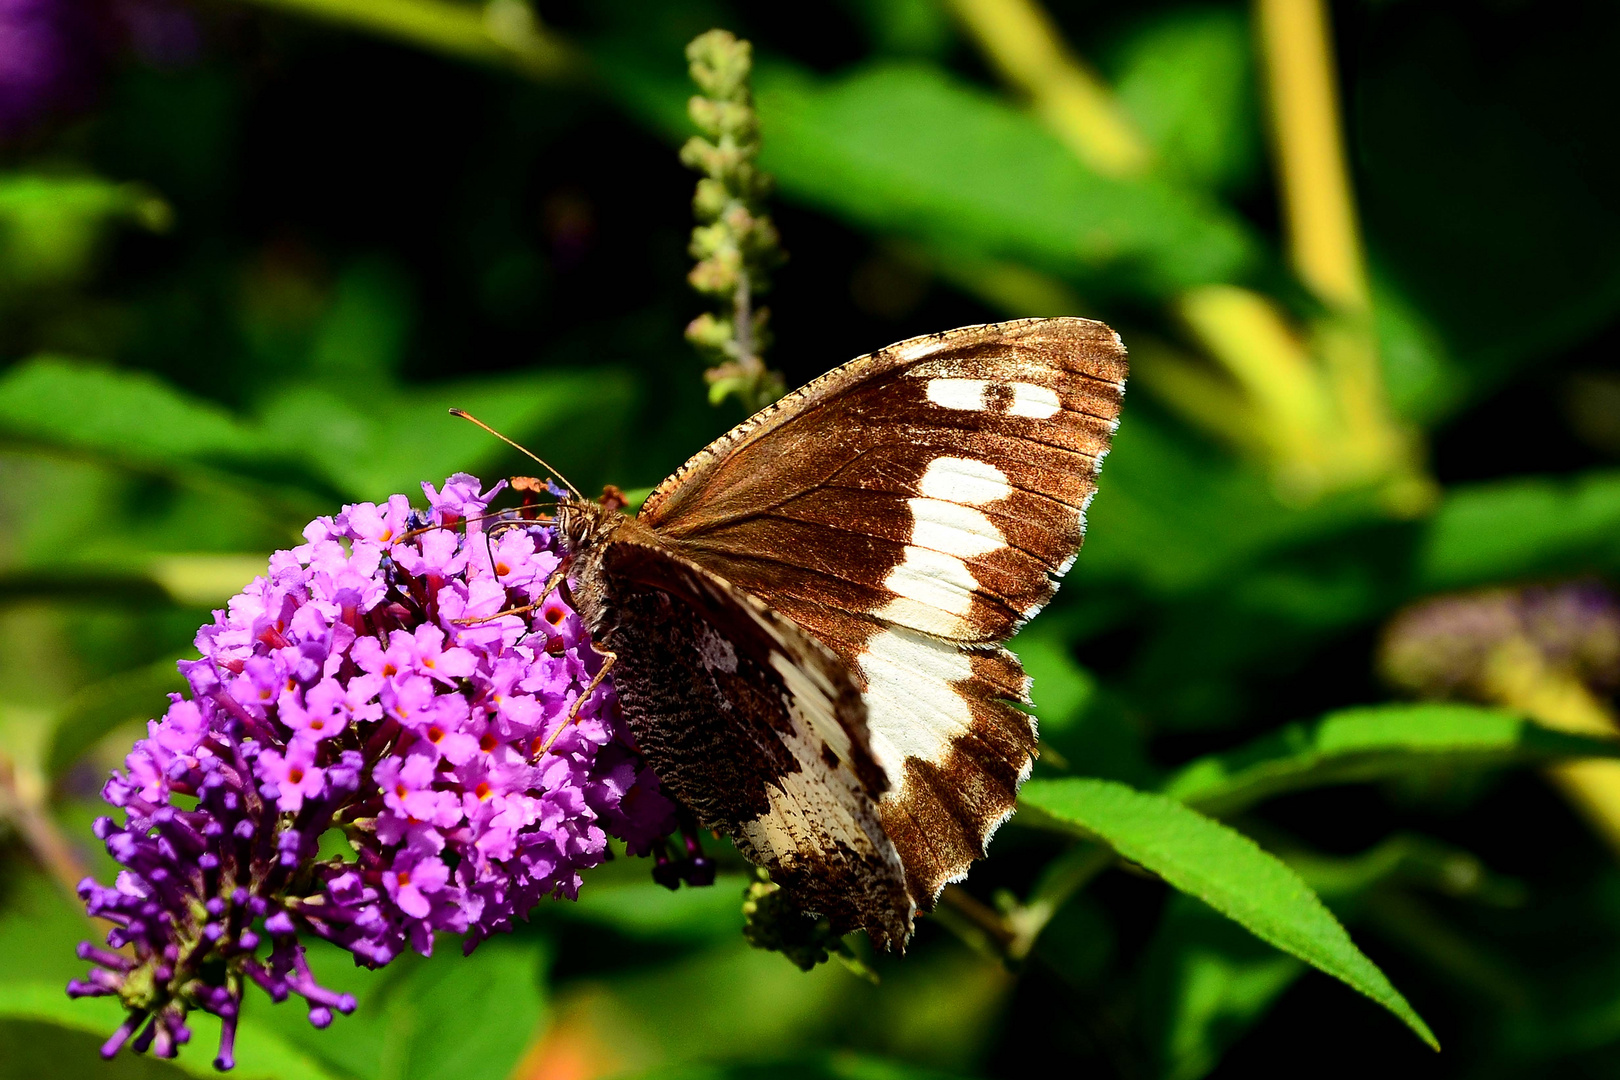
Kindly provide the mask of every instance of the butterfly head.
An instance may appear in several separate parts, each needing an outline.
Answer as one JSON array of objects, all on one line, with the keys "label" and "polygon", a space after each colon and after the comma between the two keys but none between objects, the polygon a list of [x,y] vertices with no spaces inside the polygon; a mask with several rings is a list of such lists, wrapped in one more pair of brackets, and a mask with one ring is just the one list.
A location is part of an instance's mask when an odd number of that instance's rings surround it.
[{"label": "butterfly head", "polygon": [[607,602],[601,564],[610,540],[617,531],[628,525],[634,528],[634,520],[607,506],[581,498],[562,500],[555,510],[555,528],[567,557],[565,562],[574,601],[593,637],[602,631],[607,617]]},{"label": "butterfly head", "polygon": [[577,559],[586,556],[598,548],[603,540],[624,520],[622,515],[609,507],[585,499],[575,498],[562,501],[555,509],[556,528],[566,550]]}]

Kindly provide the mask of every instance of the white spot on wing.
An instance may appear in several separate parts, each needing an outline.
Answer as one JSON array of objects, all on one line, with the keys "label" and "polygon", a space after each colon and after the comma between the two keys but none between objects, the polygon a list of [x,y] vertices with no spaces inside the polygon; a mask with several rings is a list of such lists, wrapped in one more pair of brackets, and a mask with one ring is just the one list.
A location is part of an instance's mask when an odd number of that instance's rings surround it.
[{"label": "white spot on wing", "polygon": [[1007,410],[1010,415],[1029,418],[1044,419],[1056,415],[1062,408],[1058,395],[1051,388],[1031,383],[1015,382],[1010,385],[1014,396]]},{"label": "white spot on wing", "polygon": [[938,608],[907,597],[895,597],[871,614],[876,618],[903,627],[944,638],[960,638],[970,635],[972,628],[966,619],[943,611]]},{"label": "white spot on wing", "polygon": [[986,404],[986,394],[989,384],[987,380],[954,378],[932,378],[927,382],[926,393],[928,400],[942,407],[955,410],[982,411]]},{"label": "white spot on wing", "polygon": [[866,701],[873,754],[898,783],[902,778],[905,759],[915,757],[937,763],[943,760],[953,740],[971,730],[972,708],[953,684],[972,678],[971,658],[951,644],[900,628],[889,628],[874,636],[856,661],[867,681]]},{"label": "white spot on wing", "polygon": [[961,558],[939,551],[908,544],[904,560],[891,571],[884,581],[884,586],[900,597],[907,598],[958,616],[966,616],[971,608],[977,581]]},{"label": "white spot on wing", "polygon": [[1003,547],[1006,541],[997,526],[981,511],[952,502],[930,498],[908,499],[913,517],[911,545],[965,558],[979,556]]},{"label": "white spot on wing", "polygon": [[1008,497],[1012,490],[1005,474],[996,466],[974,459],[949,456],[942,456],[929,463],[919,483],[920,493],[928,498],[963,504],[979,505]]}]

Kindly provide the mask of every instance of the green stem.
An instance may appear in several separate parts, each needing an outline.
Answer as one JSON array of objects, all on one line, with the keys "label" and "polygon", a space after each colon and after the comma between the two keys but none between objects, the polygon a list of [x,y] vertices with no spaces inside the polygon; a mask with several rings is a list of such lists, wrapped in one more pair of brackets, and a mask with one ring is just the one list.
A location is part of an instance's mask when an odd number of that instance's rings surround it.
[{"label": "green stem", "polygon": [[1006,915],[1005,921],[1013,932],[1005,947],[1009,959],[1020,961],[1028,957],[1039,937],[1057,913],[1080,891],[1115,861],[1115,853],[1105,845],[1081,842],[1047,865],[1024,904]]},{"label": "green stem", "polygon": [[438,0],[244,0],[259,5],[359,29],[442,53],[508,68],[537,80],[550,81],[578,74],[583,68],[582,58],[571,46],[546,30],[523,0],[493,0],[478,7]]}]

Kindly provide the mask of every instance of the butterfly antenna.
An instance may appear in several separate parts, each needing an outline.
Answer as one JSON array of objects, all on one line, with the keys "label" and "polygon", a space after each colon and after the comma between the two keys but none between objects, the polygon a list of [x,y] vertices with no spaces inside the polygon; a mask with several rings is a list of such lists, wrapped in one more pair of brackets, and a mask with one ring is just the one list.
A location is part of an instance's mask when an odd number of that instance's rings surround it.
[{"label": "butterfly antenna", "polygon": [[534,453],[460,408],[450,408],[450,414],[472,423],[516,449],[539,464],[558,479],[578,498],[583,499],[583,495],[565,476]]}]

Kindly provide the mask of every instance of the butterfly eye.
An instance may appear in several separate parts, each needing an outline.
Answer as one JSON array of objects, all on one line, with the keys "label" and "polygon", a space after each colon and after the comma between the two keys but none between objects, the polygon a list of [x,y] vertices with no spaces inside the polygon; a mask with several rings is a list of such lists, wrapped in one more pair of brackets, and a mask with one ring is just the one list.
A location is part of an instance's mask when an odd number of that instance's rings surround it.
[{"label": "butterfly eye", "polygon": [[589,530],[589,521],[588,516],[565,504],[558,507],[556,514],[558,528],[565,539],[568,548],[577,552],[583,545]]}]

